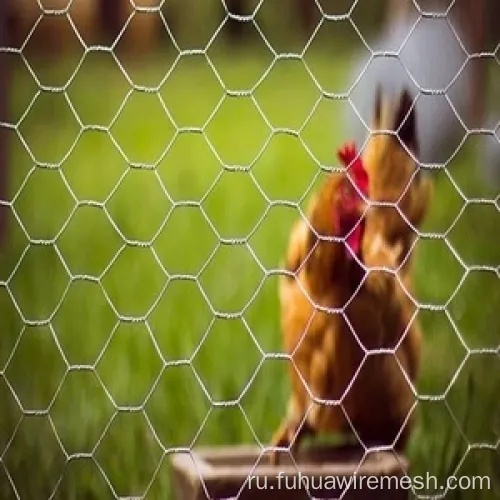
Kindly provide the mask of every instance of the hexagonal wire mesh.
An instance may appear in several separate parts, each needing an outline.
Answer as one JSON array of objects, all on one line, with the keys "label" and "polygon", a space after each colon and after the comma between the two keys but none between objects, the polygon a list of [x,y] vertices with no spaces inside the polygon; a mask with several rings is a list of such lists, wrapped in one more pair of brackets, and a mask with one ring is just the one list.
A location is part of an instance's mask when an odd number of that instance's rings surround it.
[{"label": "hexagonal wire mesh", "polygon": [[[28,444],[48,462],[34,476],[47,474],[53,478],[36,491],[52,498],[68,490],[72,474],[89,477],[111,496],[152,496],[167,457],[174,452],[189,452],[209,427],[208,442],[247,436],[266,447],[270,423],[259,415],[275,387],[279,372],[268,364],[291,359],[267,333],[266,321],[276,329],[277,304],[272,279],[278,275],[275,255],[266,247],[288,235],[288,208],[302,213],[303,203],[327,169],[305,137],[325,102],[346,101],[367,130],[370,125],[351,99],[361,77],[381,54],[397,61],[421,21],[431,17],[444,19],[464,55],[451,81],[441,90],[426,87],[402,64],[406,76],[422,95],[443,95],[464,131],[452,154],[438,170],[450,206],[436,217],[449,218],[446,229],[419,231],[419,239],[440,248],[428,252],[427,265],[435,258],[451,276],[445,291],[427,275],[430,299],[412,298],[420,313],[434,315],[434,328],[450,332],[440,342],[456,354],[454,370],[445,374],[441,390],[419,391],[421,404],[443,403],[442,409],[460,442],[452,470],[455,474],[476,449],[498,450],[498,435],[465,430],[449,395],[466,366],[480,355],[498,358],[498,335],[483,341],[471,331],[478,323],[482,305],[461,327],[453,308],[464,311],[482,286],[498,298],[498,247],[494,247],[476,262],[456,251],[468,236],[450,239],[466,214],[479,209],[466,228],[490,211],[498,216],[499,196],[469,195],[448,167],[465,143],[478,131],[467,127],[448,94],[470,61],[479,58],[498,59],[498,51],[470,54],[448,15],[455,1],[442,13],[425,12],[414,2],[416,17],[395,50],[383,54],[372,49],[354,19],[357,0],[345,12],[332,14],[317,0],[318,21],[299,53],[278,52],[257,18],[265,3],[260,0],[248,15],[235,16],[222,1],[224,15],[202,48],[185,49],[177,41],[162,5],[148,6],[133,2],[113,45],[89,45],[71,14],[76,1],[54,8],[39,0],[40,10],[19,47],[1,47],[2,52],[14,57],[35,88],[30,99],[17,101],[18,117],[0,124],[11,133],[17,148],[14,158],[32,165],[15,182],[12,197],[0,205],[9,212],[18,243],[2,267],[0,304],[9,312],[7,327],[17,334],[2,345],[0,372],[3,400],[10,407],[1,442],[2,487],[18,499],[30,492],[19,481],[31,463],[21,452]],[[325,25],[345,22],[370,54],[347,91],[330,92],[305,55]],[[116,52],[122,37],[141,14],[154,14],[160,21],[174,53],[155,85],[140,84]],[[26,56],[26,49],[40,25],[49,18],[65,19],[82,52],[61,85],[45,84],[40,77],[43,67]],[[218,66],[209,52],[231,19],[250,25],[270,58],[262,68],[249,58],[254,83],[240,90],[224,81],[221,72],[238,82],[229,64]],[[79,102],[78,91],[91,81],[85,76],[81,85],[75,83],[87,64],[96,73],[100,65],[89,62],[97,55],[107,58],[116,74],[105,73],[116,89],[124,89],[108,120],[95,120],[96,111]],[[286,105],[306,108],[296,127],[288,125],[292,120],[271,120],[275,88],[286,92],[287,81],[300,74],[317,95],[306,103],[286,101]],[[267,155],[293,164],[303,154],[306,190],[285,187],[258,162]],[[133,477],[138,456],[130,458],[128,474],[118,470],[110,458],[123,438],[135,432],[148,451],[140,478]],[[184,110],[198,82],[200,63],[215,88],[203,120]],[[228,143],[243,139],[233,133],[236,117],[245,117],[257,131],[238,153],[222,154]],[[145,110],[159,132],[136,138],[128,126]],[[247,367],[238,375],[232,365],[213,376],[215,357],[223,364],[224,348]],[[265,98],[258,97],[279,67],[297,62],[301,71],[287,69]],[[64,208],[55,220],[43,221],[29,209],[31,203],[45,218],[56,202]],[[27,123],[39,107],[46,125]],[[479,131],[499,141],[499,126]],[[89,471],[73,471],[71,465],[87,459]],[[238,197],[253,196],[255,207],[249,211]],[[146,205],[148,224],[133,214]],[[200,181],[198,171],[197,154],[207,166]],[[57,160],[42,160],[45,151],[59,152]],[[61,127],[54,102],[67,113]],[[176,171],[183,162],[193,162],[196,168]],[[82,254],[85,243],[95,252],[91,257]],[[94,167],[103,152],[107,164]],[[137,141],[152,141],[146,149],[137,146]],[[216,413],[228,411],[234,416],[217,418]],[[177,411],[186,422],[174,423]],[[98,83],[92,94],[106,91]],[[232,103],[239,107],[237,112],[225,109]],[[81,425],[86,436],[77,436]],[[186,84],[188,93],[178,92]]]}]

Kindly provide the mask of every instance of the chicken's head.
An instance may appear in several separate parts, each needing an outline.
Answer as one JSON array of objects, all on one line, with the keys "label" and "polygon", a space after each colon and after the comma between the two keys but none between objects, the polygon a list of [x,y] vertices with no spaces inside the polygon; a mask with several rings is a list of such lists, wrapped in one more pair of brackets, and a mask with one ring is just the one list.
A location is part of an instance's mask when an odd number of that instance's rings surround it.
[{"label": "chicken's head", "polygon": [[[335,194],[334,209],[334,223],[337,230],[337,235],[341,237],[347,236],[346,242],[355,255],[360,255],[361,247],[365,224],[362,218],[365,207],[365,202],[361,194],[366,198],[368,197],[369,178],[361,159],[358,154],[354,143],[348,143],[338,151],[338,156],[341,162],[347,167],[351,181],[346,175],[341,179]],[[348,251],[348,257],[352,257],[350,253]]]}]

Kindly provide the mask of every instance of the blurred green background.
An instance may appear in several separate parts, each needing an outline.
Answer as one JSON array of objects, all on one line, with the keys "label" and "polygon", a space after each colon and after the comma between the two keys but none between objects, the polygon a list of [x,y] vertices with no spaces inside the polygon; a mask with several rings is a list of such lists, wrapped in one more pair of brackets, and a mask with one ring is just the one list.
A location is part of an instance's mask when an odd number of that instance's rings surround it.
[{"label": "blurred green background", "polygon": [[[350,21],[326,22],[303,57],[275,60],[255,28],[248,24],[243,39],[236,42],[227,23],[208,50],[208,56],[185,53],[180,58],[166,37],[142,53],[116,48],[115,55],[102,51],[71,51],[53,55],[38,51],[37,42],[25,55],[39,82],[35,81],[18,53],[9,55],[12,72],[9,122],[20,125],[9,131],[9,206],[2,206],[9,225],[0,258],[0,495],[2,499],[23,498],[99,499],[143,495],[149,499],[170,498],[169,452],[194,445],[268,442],[285,411],[289,388],[285,362],[263,358],[264,353],[281,352],[276,276],[267,272],[279,267],[297,209],[272,201],[287,200],[305,207],[309,194],[336,164],[335,150],[348,138],[343,123],[347,101],[325,98],[311,79],[304,62],[326,92],[347,92],[350,66],[361,45]],[[500,258],[500,211],[493,203],[464,203],[453,182],[466,197],[494,199],[498,193],[481,182],[475,166],[476,140],[471,136],[445,171],[435,174],[436,198],[424,230],[449,234],[447,240],[422,238],[417,244],[416,299],[427,304],[450,306],[419,311],[425,335],[422,375],[419,380],[418,424],[408,452],[414,474],[490,475],[492,490],[452,492],[445,498],[499,499],[500,439],[500,361],[493,352],[500,343],[500,290],[498,273],[476,270],[466,273],[463,265],[498,267]],[[266,2],[257,17],[265,36],[278,53],[301,52],[310,36],[294,10]],[[181,49],[204,48],[220,22],[222,14],[214,1],[196,7],[177,4],[172,24]],[[384,12],[363,2],[352,18],[367,37],[374,32]],[[272,134],[270,127],[299,130],[300,134]],[[158,92],[135,91],[131,85],[160,87]],[[40,92],[39,85],[65,88],[65,92]],[[237,98],[224,90],[254,90]],[[235,405],[215,406],[213,402],[234,401]],[[467,356],[467,347],[478,351]]]}]

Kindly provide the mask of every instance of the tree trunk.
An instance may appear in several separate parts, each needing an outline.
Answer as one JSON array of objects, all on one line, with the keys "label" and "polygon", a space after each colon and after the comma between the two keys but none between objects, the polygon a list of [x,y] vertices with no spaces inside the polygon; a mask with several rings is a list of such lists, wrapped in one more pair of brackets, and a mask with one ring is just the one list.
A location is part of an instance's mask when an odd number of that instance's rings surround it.
[{"label": "tree trunk", "polygon": [[312,0],[299,0],[299,12],[300,20],[304,30],[308,34],[312,32],[316,25],[318,16],[316,3]]},{"label": "tree trunk", "polygon": [[[8,166],[9,162],[8,147],[8,130],[4,127],[0,127],[0,201],[6,201],[8,197]],[[8,122],[8,98],[9,78],[10,74],[8,66],[8,55],[4,52],[0,52],[0,122]],[[7,21],[9,12],[9,0],[0,1],[0,47],[5,47],[9,45],[8,23]],[[0,244],[4,243],[6,228],[6,217],[7,211],[4,207],[0,205]]]},{"label": "tree trunk", "polygon": [[[241,41],[244,35],[244,23],[236,20],[230,19],[228,21],[228,33],[231,38],[236,41]],[[232,14],[239,15],[241,16],[247,14],[245,9],[247,1],[245,0],[226,0],[226,4],[229,12]]]},{"label": "tree trunk", "polygon": [[[488,25],[486,15],[487,6],[485,0],[467,0],[462,13],[462,24],[467,30],[468,42],[468,49],[473,54],[478,54],[487,50],[486,44],[488,36],[487,29]],[[487,60],[478,60],[477,69],[473,74],[470,109],[471,119],[473,127],[478,128],[484,126],[485,109],[487,85]]]},{"label": "tree trunk", "polygon": [[104,39],[106,40],[105,44],[112,44],[120,32],[123,26],[123,0],[99,0],[99,11]]}]

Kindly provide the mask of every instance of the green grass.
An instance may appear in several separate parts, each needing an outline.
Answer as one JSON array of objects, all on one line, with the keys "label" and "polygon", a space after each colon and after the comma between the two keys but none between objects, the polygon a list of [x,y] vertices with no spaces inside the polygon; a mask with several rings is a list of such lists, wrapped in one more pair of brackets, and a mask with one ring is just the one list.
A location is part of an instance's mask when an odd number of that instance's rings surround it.
[{"label": "green grass", "polygon": [[[35,167],[18,136],[13,131],[10,188],[16,213],[32,240],[49,240],[49,244],[31,245],[9,208],[7,243],[0,255],[0,280],[7,280],[18,309],[4,285],[0,287],[0,407],[0,455],[22,498],[47,498],[61,477],[57,498],[112,498],[112,493],[95,462],[86,458],[66,460],[60,444],[68,454],[93,453],[118,495],[142,495],[148,488],[148,499],[169,497],[169,460],[161,461],[162,449],[247,442],[267,443],[283,414],[289,389],[284,361],[262,361],[262,352],[281,351],[276,283],[253,259],[250,247],[266,270],[278,268],[297,210],[278,205],[268,209],[256,181],[271,200],[301,201],[319,171],[315,160],[334,167],[336,147],[346,139],[342,124],[344,103],[322,99],[302,136],[314,158],[307,154],[300,140],[290,135],[274,135],[250,171],[222,170],[218,157],[228,165],[250,165],[271,135],[251,98],[227,98],[203,134],[191,132],[176,133],[156,94],[134,93],[111,129],[121,153],[108,134],[90,130],[82,133],[62,95],[44,94],[38,98],[19,129],[38,162],[58,163],[71,151],[60,169]],[[451,474],[467,443],[497,443],[500,427],[498,396],[500,369],[498,355],[471,355],[444,402],[421,402],[419,423],[409,451],[414,473]],[[499,276],[485,271],[468,274],[448,311],[469,348],[497,348],[500,340]],[[83,124],[110,125],[129,86],[108,56],[91,54],[67,93]],[[203,126],[224,93],[203,58],[186,58],[160,93],[178,127]],[[299,128],[320,96],[298,61],[280,62],[254,95],[273,127]],[[427,396],[444,393],[466,354],[445,312],[426,310],[419,313],[425,329],[424,366],[418,389]],[[500,212],[492,205],[469,205],[450,234],[449,241],[468,265],[499,266]],[[437,305],[450,299],[464,272],[444,242],[422,239],[417,246],[417,299]],[[228,88],[250,88],[270,63],[267,57],[249,51],[233,55],[222,52],[214,59]],[[460,211],[461,201],[446,175],[436,175],[436,199],[425,229],[445,232]],[[455,158],[449,169],[468,196],[493,197],[493,191],[477,179],[472,146]],[[349,53],[330,58],[318,51],[309,58],[326,89],[344,91]],[[494,474],[499,454],[487,449],[470,452],[458,474]],[[36,87],[18,65],[11,113],[17,121],[34,95]],[[153,85],[166,67],[161,57],[128,68],[143,81]],[[46,63],[42,77],[59,86],[71,71]],[[1,498],[15,498],[4,472],[0,467]],[[156,169],[129,169],[123,154],[132,162],[158,162]],[[463,498],[495,498],[494,490],[463,492]],[[211,401],[237,400],[243,392],[241,407],[212,407]],[[24,417],[7,385],[7,379],[25,409],[36,413]],[[219,239],[248,238],[248,244],[220,245]],[[146,411],[117,412],[114,404]],[[459,432],[464,412],[469,411],[467,427]],[[473,378],[473,392],[468,393],[469,375]],[[125,240],[152,245],[125,245]],[[200,208],[185,203],[203,201]],[[175,362],[192,359],[192,366]]]}]

